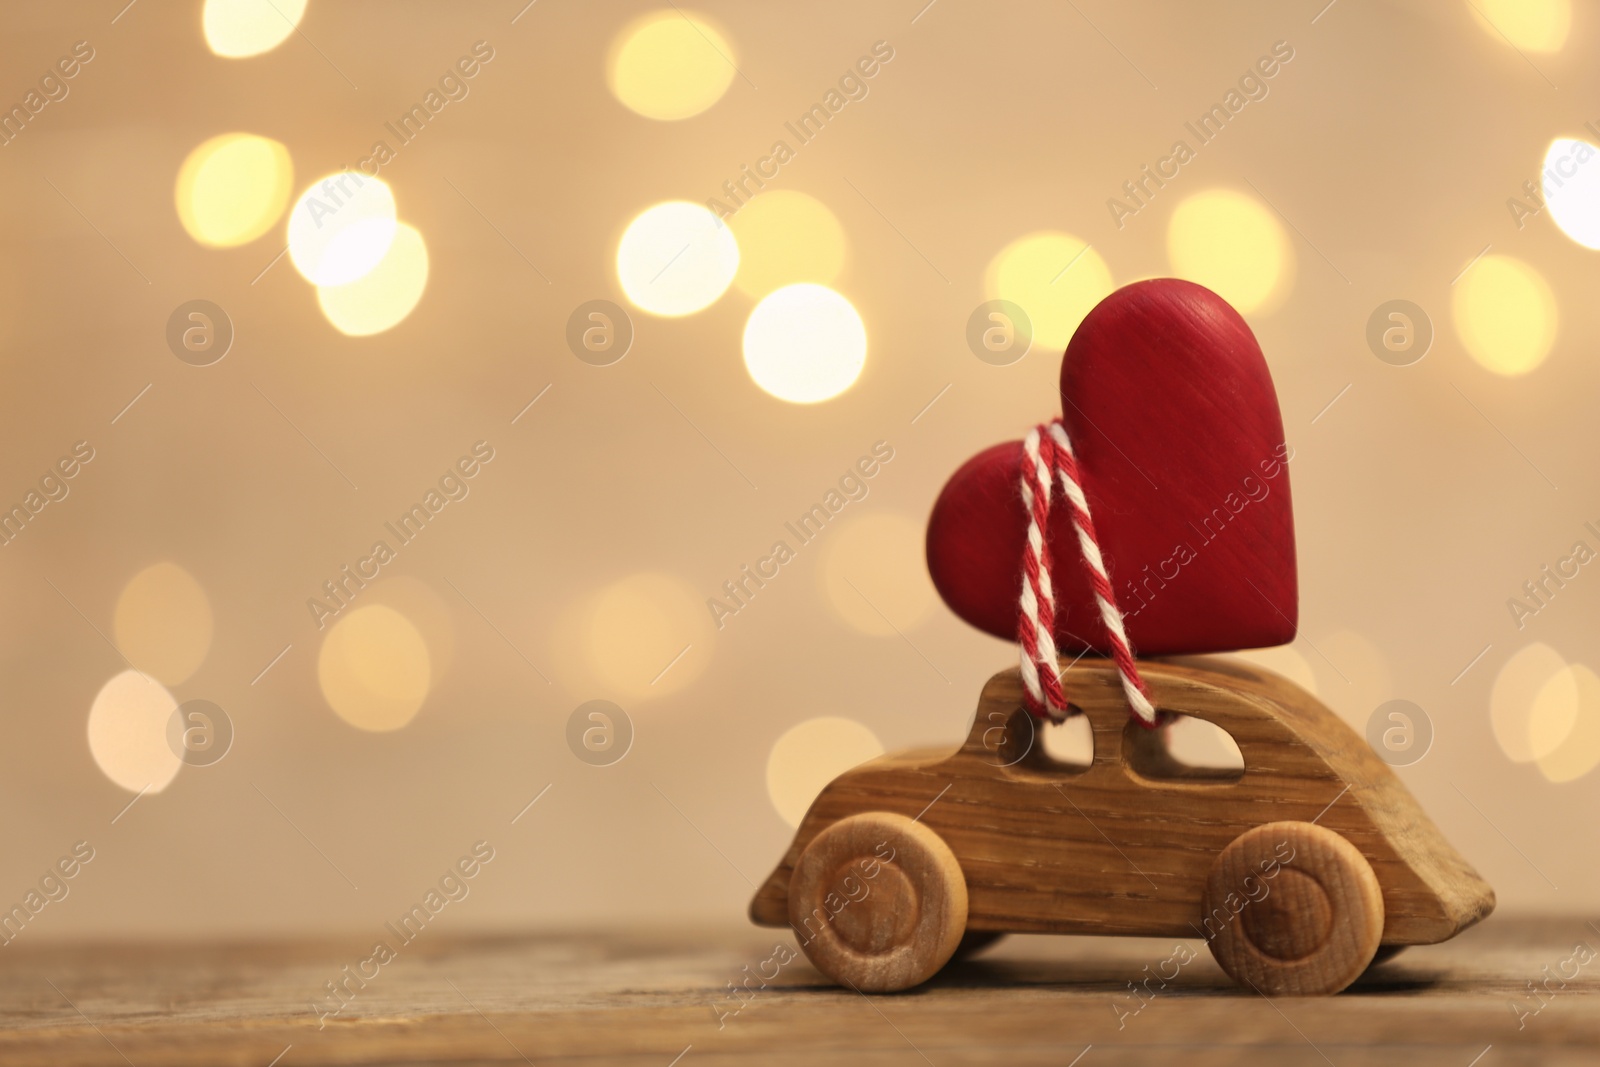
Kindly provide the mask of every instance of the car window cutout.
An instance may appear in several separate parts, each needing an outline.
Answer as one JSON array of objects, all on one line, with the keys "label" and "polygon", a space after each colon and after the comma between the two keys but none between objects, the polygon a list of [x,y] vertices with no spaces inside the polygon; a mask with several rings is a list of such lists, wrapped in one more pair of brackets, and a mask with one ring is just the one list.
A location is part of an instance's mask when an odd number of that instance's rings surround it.
[{"label": "car window cutout", "polygon": [[1069,704],[1069,716],[1063,724],[1051,724],[1036,718],[1019,706],[1005,711],[990,711],[986,724],[978,723],[972,737],[979,742],[979,752],[985,761],[1014,772],[1035,775],[1076,775],[1087,771],[1093,764],[1093,732],[1088,717]]},{"label": "car window cutout", "polygon": [[1150,730],[1131,720],[1123,733],[1123,758],[1128,767],[1141,778],[1155,782],[1172,782],[1226,784],[1240,780],[1244,773],[1243,757],[1237,742],[1226,730],[1206,720],[1172,712],[1172,723],[1163,730]]},{"label": "car window cutout", "polygon": [[1040,747],[1051,769],[1066,773],[1080,773],[1087,770],[1093,764],[1094,742],[1092,726],[1087,715],[1072,707],[1068,717],[1060,724],[1040,724]]}]

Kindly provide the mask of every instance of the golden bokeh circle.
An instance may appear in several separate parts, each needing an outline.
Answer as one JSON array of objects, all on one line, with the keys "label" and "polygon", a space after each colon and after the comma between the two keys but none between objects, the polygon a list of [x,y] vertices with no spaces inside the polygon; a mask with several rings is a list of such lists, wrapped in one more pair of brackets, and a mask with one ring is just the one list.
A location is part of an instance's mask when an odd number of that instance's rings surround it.
[{"label": "golden bokeh circle", "polygon": [[132,792],[160,792],[174,779],[184,761],[169,743],[168,729],[178,701],[155,679],[136,670],[124,670],[105,683],[92,702],[87,723],[87,735],[90,752],[98,768],[116,785]]},{"label": "golden bokeh circle", "polygon": [[865,367],[868,343],[865,325],[851,301],[833,289],[813,283],[796,283],[771,292],[750,311],[742,341],[745,366],[752,380],[767,394],[796,405],[818,403],[834,398],[853,386]]},{"label": "golden bokeh circle", "polygon": [[1571,23],[1571,0],[1464,0],[1477,24],[1494,40],[1523,52],[1550,53],[1558,51],[1564,46],[1569,36]]},{"label": "golden bokeh circle", "polygon": [[1600,250],[1600,147],[1582,140],[1559,138],[1552,141],[1544,157],[1542,190],[1551,220],[1562,233],[1581,246],[1593,250]]},{"label": "golden bokeh circle", "polygon": [[1287,232],[1274,212],[1258,199],[1231,189],[1220,188],[1197,192],[1178,203],[1169,222],[1167,244],[1169,260],[1175,276],[1201,284],[1225,299],[1241,314],[1268,313],[1281,304],[1291,286],[1294,269],[1294,256]]},{"label": "golden bokeh circle", "polygon": [[741,260],[733,283],[744,293],[758,299],[786,285],[803,282],[831,285],[843,270],[849,249],[842,225],[829,207],[803,192],[780,189],[763,191],[726,221],[737,237]]},{"label": "golden bokeh circle", "polygon": [[318,658],[318,681],[325,700],[342,719],[361,730],[382,732],[400,729],[412,720],[425,702],[432,680],[429,648],[414,624],[404,615],[388,605],[375,603],[348,609],[333,622],[324,638]]},{"label": "golden bokeh circle", "polygon": [[766,780],[768,795],[781,818],[792,827],[797,827],[815,798],[829,782],[840,774],[883,753],[883,746],[869,728],[854,720],[833,715],[806,720],[785,731],[773,744],[767,761]]},{"label": "golden bokeh circle", "polygon": [[293,164],[287,147],[277,141],[251,133],[233,132],[210,138],[192,150],[180,167],[175,186],[175,207],[185,231],[202,246],[223,248],[244,245],[268,232],[283,214],[293,189]]},{"label": "golden bokeh circle", "polygon": [[161,561],[140,571],[127,582],[118,598],[113,617],[113,632],[117,647],[136,669],[146,672],[167,685],[178,685],[190,678],[206,658],[213,638],[213,618],[209,600],[202,586],[186,569],[170,561]]},{"label": "golden bokeh circle", "polygon": [[294,34],[305,12],[308,0],[205,0],[202,10],[202,29],[208,46],[214,54],[228,58],[246,58],[273,50]]},{"label": "golden bokeh circle", "polygon": [[705,16],[676,8],[646,13],[625,26],[614,39],[607,62],[607,84],[613,95],[629,109],[645,117],[663,121],[682,120],[704,112],[722,98],[736,74],[733,49],[726,36]]},{"label": "golden bokeh circle", "polygon": [[1512,256],[1489,254],[1467,267],[1452,290],[1452,316],[1457,335],[1472,358],[1482,367],[1503,377],[1517,377],[1531,372],[1545,361],[1554,343],[1558,327],[1558,312],[1553,292],[1539,270]]},{"label": "golden bokeh circle", "polygon": [[1035,344],[1058,352],[1063,350],[1085,315],[1114,288],[1110,269],[1098,252],[1083,240],[1071,234],[1059,232],[1038,232],[1016,239],[999,251],[990,262],[985,273],[985,291],[989,300],[1007,300],[1021,307],[1030,319]]},{"label": "golden bokeh circle", "polygon": [[420,302],[428,281],[429,259],[426,244],[420,232],[409,224],[399,223],[388,251],[370,272],[350,283],[336,286],[319,286],[317,290],[319,306],[330,323],[346,336],[369,336],[388,330],[403,321]]},{"label": "golden bokeh circle", "polygon": [[408,574],[386,575],[361,593],[368,603],[387,605],[403,615],[420,633],[428,650],[431,680],[435,684],[446,675],[454,663],[457,645],[455,614],[448,599],[425,580]]},{"label": "golden bokeh circle", "polygon": [[623,578],[603,587],[588,605],[583,618],[584,655],[591,672],[609,694],[633,700],[666,695],[680,690],[696,680],[710,662],[714,633],[704,598],[677,577],[661,572],[640,572]]},{"label": "golden bokeh circle", "polygon": [[1585,665],[1575,664],[1569,667],[1576,692],[1576,713],[1571,727],[1565,738],[1545,755],[1537,757],[1536,764],[1546,779],[1554,783],[1571,782],[1583,777],[1600,765],[1600,678]]},{"label": "golden bokeh circle", "polygon": [[292,264],[308,281],[320,286],[343,286],[362,278],[384,261],[398,230],[397,209],[391,188],[381,179],[348,171],[329,175],[307,187],[290,210],[287,232],[288,255]]},{"label": "golden bokeh circle", "polygon": [[645,312],[664,317],[680,317],[698,312],[718,300],[730,286],[740,264],[740,251],[732,230],[702,204],[669,200],[646,209],[631,221],[619,241],[616,260],[619,283],[629,301]]},{"label": "golden bokeh circle", "polygon": [[1516,762],[1531,762],[1553,754],[1572,730],[1579,714],[1579,693],[1577,677],[1560,654],[1543,642],[1533,642],[1518,650],[1502,666],[1492,686],[1490,697],[1490,721],[1496,741],[1507,757]]}]

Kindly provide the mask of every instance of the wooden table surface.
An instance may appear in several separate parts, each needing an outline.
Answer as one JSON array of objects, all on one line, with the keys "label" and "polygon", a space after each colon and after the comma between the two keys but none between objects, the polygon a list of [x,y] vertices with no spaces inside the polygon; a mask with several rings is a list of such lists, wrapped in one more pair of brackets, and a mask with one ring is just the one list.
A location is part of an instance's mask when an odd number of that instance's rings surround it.
[{"label": "wooden table surface", "polygon": [[[366,938],[218,945],[7,945],[0,954],[0,1064],[162,1065],[455,1064],[626,1064],[690,1067],[711,1063],[890,1065],[1182,1063],[1197,1066],[1240,1063],[1497,1067],[1504,1064],[1600,1064],[1600,928],[1582,919],[1529,921],[1496,917],[1448,944],[1410,950],[1335,998],[1270,1000],[1232,987],[1200,942],[1183,942],[1198,956],[1175,966],[1173,943],[1139,939],[1014,937],[912,993],[871,998],[827,985],[801,956],[779,967],[772,949],[793,939],[746,927],[571,933],[433,940],[424,931],[332,1015],[326,986],[371,953]],[[1177,976],[1139,1007],[1127,984],[1158,971]],[[761,970],[778,976],[742,1003],[730,999],[727,986]],[[1555,991],[1536,998],[1527,992],[1530,980]]]}]

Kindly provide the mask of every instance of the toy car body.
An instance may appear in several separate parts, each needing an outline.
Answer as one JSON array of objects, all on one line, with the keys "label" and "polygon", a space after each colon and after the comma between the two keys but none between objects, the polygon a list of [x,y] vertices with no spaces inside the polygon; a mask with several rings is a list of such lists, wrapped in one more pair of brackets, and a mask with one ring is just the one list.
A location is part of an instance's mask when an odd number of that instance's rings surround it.
[{"label": "toy car body", "polygon": [[958,750],[919,749],[877,758],[836,778],[810,807],[786,856],[757,892],[749,913],[758,925],[790,926],[819,970],[861,989],[885,991],[916,985],[943,967],[965,935],[1007,932],[1203,937],[1232,977],[1269,993],[1333,993],[1358,977],[1380,950],[1446,940],[1486,916],[1495,904],[1492,890],[1442,836],[1385,762],[1331,710],[1283,678],[1233,660],[1197,658],[1143,663],[1142,670],[1156,708],[1212,722],[1238,743],[1244,771],[1227,773],[1182,766],[1169,755],[1160,734],[1130,721],[1114,664],[1088,658],[1063,668],[1065,689],[1092,725],[1094,755],[1087,768],[1060,764],[1037,743],[1015,668],[986,683],[969,738]]}]

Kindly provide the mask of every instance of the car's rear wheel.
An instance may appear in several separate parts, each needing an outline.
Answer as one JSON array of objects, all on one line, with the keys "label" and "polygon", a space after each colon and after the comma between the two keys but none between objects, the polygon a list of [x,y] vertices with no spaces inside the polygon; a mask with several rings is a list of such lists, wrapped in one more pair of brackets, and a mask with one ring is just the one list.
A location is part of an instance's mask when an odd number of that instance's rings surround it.
[{"label": "car's rear wheel", "polygon": [[1341,991],[1363,973],[1378,951],[1385,918],[1379,883],[1369,863],[1351,843],[1338,834],[1309,822],[1276,822],[1246,831],[1222,850],[1210,871],[1204,896],[1205,933],[1218,963],[1236,981],[1268,995],[1323,995]]},{"label": "car's rear wheel", "polygon": [[930,978],[952,957],[965,932],[968,904],[966,882],[952,850],[932,829],[901,814],[871,811],[841,819],[818,834],[803,850],[791,877],[788,895],[789,920],[805,954],[820,971],[841,983],[865,992],[890,992],[908,989]]}]

